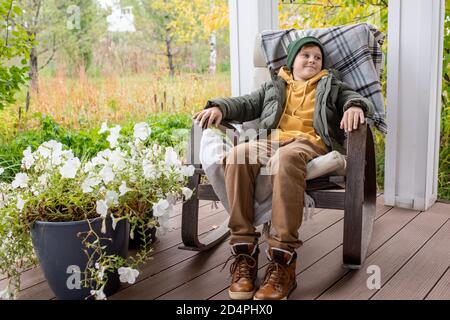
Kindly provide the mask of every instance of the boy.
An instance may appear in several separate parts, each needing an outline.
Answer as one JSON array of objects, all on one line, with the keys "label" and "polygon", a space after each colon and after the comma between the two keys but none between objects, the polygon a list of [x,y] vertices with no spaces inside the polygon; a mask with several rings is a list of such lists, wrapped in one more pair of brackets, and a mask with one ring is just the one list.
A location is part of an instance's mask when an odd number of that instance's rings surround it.
[{"label": "boy", "polygon": [[[220,124],[222,119],[244,122],[260,118],[259,128],[271,132],[267,140],[252,141],[235,146],[223,160],[225,183],[230,209],[229,227],[231,231],[230,244],[234,261],[231,266],[232,282],[228,292],[231,299],[281,300],[286,299],[296,286],[296,249],[302,245],[297,233],[302,221],[302,212],[306,182],[306,164],[314,158],[333,150],[345,153],[344,142],[345,136],[344,132],[351,132],[373,114],[374,108],[371,102],[354,91],[339,79],[336,71],[323,69],[324,63],[324,49],[319,39],[308,36],[292,42],[288,47],[287,65],[279,70],[277,78],[264,84],[260,89],[248,95],[232,98],[213,99],[208,102],[204,110],[193,116],[202,125]],[[258,239],[260,235],[253,226],[254,182],[261,168],[265,166],[271,176],[272,188],[272,226],[275,234],[268,236],[268,255],[269,263],[261,287],[256,291],[255,283],[258,267]],[[256,151],[258,155],[255,161],[249,161]],[[242,164],[235,159],[245,159]]]}]

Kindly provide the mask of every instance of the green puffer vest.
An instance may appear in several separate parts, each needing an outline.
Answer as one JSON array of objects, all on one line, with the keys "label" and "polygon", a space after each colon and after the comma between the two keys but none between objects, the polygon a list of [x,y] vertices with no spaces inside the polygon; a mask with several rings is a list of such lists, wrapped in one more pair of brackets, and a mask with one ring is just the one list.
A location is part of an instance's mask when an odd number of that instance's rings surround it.
[{"label": "green puffer vest", "polygon": [[[373,103],[353,90],[345,83],[341,81],[337,70],[329,69],[329,75],[324,77],[318,82],[316,90],[313,125],[317,133],[325,143],[330,150],[336,150],[343,154],[346,153],[344,145],[345,136],[344,132],[339,126],[344,113],[348,108],[350,104],[361,107],[363,110],[366,118],[372,117],[374,110]],[[223,115],[223,120],[243,122],[254,120],[260,118],[258,129],[265,129],[269,131],[276,128],[284,111],[286,99],[286,81],[278,76],[274,79],[265,83],[257,90],[247,95],[237,97],[212,99],[208,101],[205,109],[215,106],[219,107]]]}]

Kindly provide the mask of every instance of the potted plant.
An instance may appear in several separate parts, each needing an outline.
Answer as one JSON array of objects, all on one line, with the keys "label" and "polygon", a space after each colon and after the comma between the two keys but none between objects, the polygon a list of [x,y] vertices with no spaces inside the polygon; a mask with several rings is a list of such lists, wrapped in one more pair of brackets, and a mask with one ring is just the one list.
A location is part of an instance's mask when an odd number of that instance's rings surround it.
[{"label": "potted plant", "polygon": [[[138,266],[149,259],[152,248],[151,244],[152,228],[156,228],[156,234],[162,234],[166,230],[170,212],[177,200],[190,197],[193,191],[185,187],[187,177],[193,175],[195,167],[183,165],[172,147],[165,148],[149,141],[151,130],[145,122],[134,125],[134,133],[128,137],[120,135],[121,126],[109,127],[104,123],[99,133],[108,133],[109,148],[101,151],[91,159],[77,159],[70,150],[64,149],[63,145],[55,141],[45,142],[34,151],[29,147],[23,152],[22,169],[11,183],[0,183],[0,273],[9,276],[9,284],[0,294],[2,298],[14,298],[20,290],[20,272],[39,263],[54,293],[61,299],[74,299],[89,298],[104,299],[118,288],[119,281],[133,283],[138,275]],[[134,256],[127,256],[128,241],[139,234],[142,243]]]}]

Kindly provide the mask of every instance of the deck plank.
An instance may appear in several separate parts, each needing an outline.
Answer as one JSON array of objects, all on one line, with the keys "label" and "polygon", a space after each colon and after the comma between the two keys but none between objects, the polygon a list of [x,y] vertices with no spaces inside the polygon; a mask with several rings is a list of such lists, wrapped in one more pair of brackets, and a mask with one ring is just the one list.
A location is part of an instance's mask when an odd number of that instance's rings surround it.
[{"label": "deck plank", "polygon": [[448,213],[435,210],[436,205],[426,212],[418,215],[392,238],[384,244],[369,257],[361,270],[350,272],[318,298],[321,299],[353,299],[364,300],[368,299],[376,293],[368,288],[366,284],[368,277],[366,270],[367,266],[372,265],[376,265],[380,267],[381,271],[381,287],[415,254],[439,228],[449,219]]},{"label": "deck plank", "polygon": [[[292,293],[291,299],[302,299],[306,300],[315,299],[323,293],[323,292],[351,271],[342,267],[342,257],[343,247],[340,245],[326,256],[306,270],[300,273],[297,277],[298,286],[297,290]],[[376,250],[400,230],[416,216],[420,212],[394,208],[375,221],[374,226],[373,235],[368,250],[368,259],[372,253]]]},{"label": "deck plank", "polygon": [[[403,266],[398,273],[393,276],[372,298],[376,300],[389,300],[404,299],[413,300],[424,299],[437,282],[442,276],[450,265],[450,252],[449,248],[450,238],[450,221],[447,221],[429,241],[416,253],[414,257]],[[432,210],[444,213],[447,209],[444,204],[436,203]]]},{"label": "deck plank", "polygon": [[450,300],[450,264],[442,277],[435,286],[430,292],[425,299],[428,300]]}]

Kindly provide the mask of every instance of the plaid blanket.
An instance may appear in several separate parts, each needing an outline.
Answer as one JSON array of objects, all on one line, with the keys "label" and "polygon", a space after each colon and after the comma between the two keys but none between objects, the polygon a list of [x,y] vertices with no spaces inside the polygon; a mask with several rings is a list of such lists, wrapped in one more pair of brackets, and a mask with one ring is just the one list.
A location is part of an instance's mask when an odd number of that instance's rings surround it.
[{"label": "plaid blanket", "polygon": [[271,31],[262,31],[262,47],[266,60],[267,65],[272,75],[276,74],[280,67],[286,64],[288,44],[294,40],[306,36],[315,36],[321,41],[325,49],[325,68],[337,69],[340,73],[343,81],[350,85],[354,90],[372,101],[375,107],[375,113],[372,119],[369,119],[369,123],[374,126],[383,134],[387,134],[387,126],[385,120],[385,111],[380,79],[383,72],[383,58],[381,47],[386,36],[372,25],[365,23],[321,29],[312,29],[300,30],[292,29]]}]

